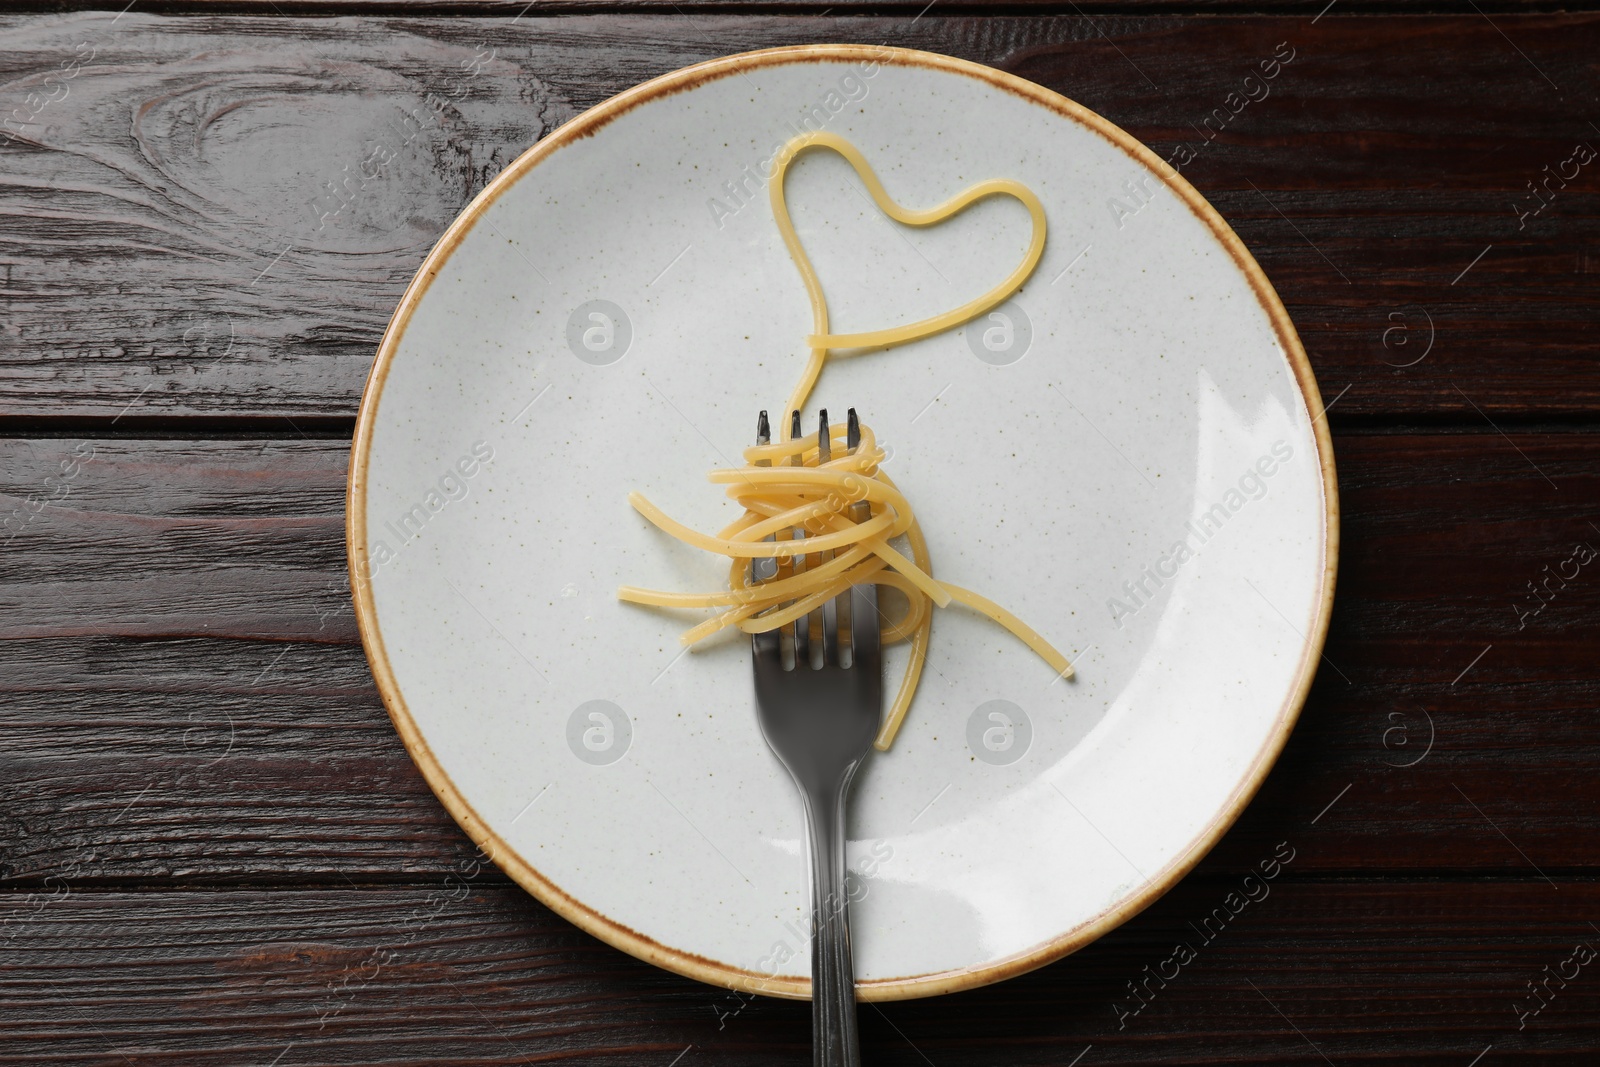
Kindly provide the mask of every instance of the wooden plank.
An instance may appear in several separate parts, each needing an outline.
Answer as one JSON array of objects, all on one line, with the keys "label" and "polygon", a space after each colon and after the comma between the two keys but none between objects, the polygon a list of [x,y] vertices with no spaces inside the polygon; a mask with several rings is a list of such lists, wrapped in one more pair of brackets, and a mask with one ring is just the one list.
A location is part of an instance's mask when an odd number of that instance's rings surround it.
[{"label": "wooden plank", "polygon": [[6,638],[92,634],[171,638],[204,635],[257,639],[289,638],[352,643],[357,637],[343,574],[343,496],[349,443],[335,439],[173,442],[103,439],[6,440],[0,537],[9,538],[7,610],[0,631]]},{"label": "wooden plank", "polygon": [[[527,0],[284,0],[143,0],[138,6],[143,13],[298,15],[433,15],[444,13],[454,17],[542,17],[580,14],[673,14],[686,15],[771,14],[820,17],[831,13],[857,16],[919,14],[929,6],[926,0],[849,0],[831,5],[823,0],[540,0],[532,10]],[[1031,17],[1058,15],[1120,16],[1158,14],[1288,14],[1314,19],[1331,10],[1331,19],[1354,15],[1488,14],[1495,16],[1563,11],[1578,12],[1594,9],[1594,0],[1582,0],[1557,7],[1548,0],[1489,0],[1476,4],[1459,0],[1341,0],[1335,5],[1326,0],[1085,0],[945,0],[939,4],[940,15],[1026,14]],[[94,11],[93,0],[53,0],[47,11]],[[11,5],[12,10],[25,11],[35,7],[35,0]]]},{"label": "wooden plank", "polygon": [[[49,892],[0,894],[0,996],[7,1006],[3,1027],[9,1064],[403,1064],[798,1065],[810,1062],[807,1004],[744,998],[655,970],[582,935],[516,890],[477,884],[468,861],[449,883],[359,890],[92,892],[61,884]],[[1600,939],[1590,918],[1600,907],[1600,888],[1590,882],[1345,883],[1296,878],[1297,858],[1274,882],[1191,879],[1142,915],[1078,954],[1010,982],[953,997],[861,1008],[864,1060],[873,1064],[989,1067],[1029,1064],[1350,1064],[1463,1067],[1492,1046],[1491,1064],[1519,1056],[1560,1064],[1590,1063],[1600,1051],[1600,987],[1592,958]],[[1550,991],[1537,1015],[1530,981]]]},{"label": "wooden plank", "polygon": [[[1455,418],[1593,417],[1600,397],[1586,344],[1600,317],[1596,164],[1551,185],[1547,209],[1526,188],[1600,136],[1569,102],[1594,97],[1600,16],[1325,17],[938,17],[595,16],[554,19],[169,18],[131,13],[0,17],[0,110],[13,124],[0,158],[0,417],[123,419],[123,427],[185,415],[349,419],[387,316],[431,243],[466,202],[509,161],[561,121],[641,80],[711,57],[771,45],[843,39],[911,46],[988,62],[1075,97],[1177,161],[1242,235],[1288,303],[1339,418],[1403,413]],[[1235,95],[1283,43],[1295,56],[1253,103]]]},{"label": "wooden plank", "polygon": [[[0,501],[25,519],[28,493],[57,497],[0,552],[0,818],[5,882],[31,885],[77,861],[94,881],[179,879],[210,884],[321,878],[389,878],[450,868],[469,848],[410,764],[375,695],[346,600],[341,546],[345,441],[208,440],[0,439]],[[1600,572],[1589,565],[1563,583],[1575,543],[1600,544],[1593,504],[1600,486],[1600,436],[1577,434],[1340,434],[1337,444],[1345,513],[1345,551],[1327,662],[1278,769],[1206,869],[1238,870],[1271,843],[1315,825],[1317,845],[1304,849],[1306,870],[1469,870],[1551,876],[1600,866],[1600,788],[1590,770],[1600,759],[1593,632],[1600,615]]]}]

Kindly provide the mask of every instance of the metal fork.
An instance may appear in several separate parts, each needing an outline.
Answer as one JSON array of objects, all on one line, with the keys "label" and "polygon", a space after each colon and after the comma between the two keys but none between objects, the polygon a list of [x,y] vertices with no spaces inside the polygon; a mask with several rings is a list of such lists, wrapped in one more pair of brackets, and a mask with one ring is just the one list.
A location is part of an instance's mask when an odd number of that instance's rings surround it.
[{"label": "metal fork", "polygon": [[[752,662],[760,726],[769,746],[787,768],[802,795],[809,845],[811,902],[814,1067],[860,1067],[845,873],[846,799],[854,774],[869,751],[880,722],[882,697],[879,618],[875,585],[855,585],[825,606],[777,630],[752,635]],[[830,445],[826,411],[820,414],[820,462],[827,462]],[[860,445],[855,409],[850,410],[846,444],[852,452]],[[758,443],[767,443],[767,415],[762,411],[758,424]],[[866,504],[853,504],[850,516],[859,522],[868,517]],[[776,570],[751,567],[753,580],[773,578]],[[813,657],[814,639],[820,633],[821,657]],[[805,556],[795,555],[795,571],[805,568]],[[791,536],[803,540],[804,531],[796,527]],[[797,437],[799,412],[792,416]]]}]

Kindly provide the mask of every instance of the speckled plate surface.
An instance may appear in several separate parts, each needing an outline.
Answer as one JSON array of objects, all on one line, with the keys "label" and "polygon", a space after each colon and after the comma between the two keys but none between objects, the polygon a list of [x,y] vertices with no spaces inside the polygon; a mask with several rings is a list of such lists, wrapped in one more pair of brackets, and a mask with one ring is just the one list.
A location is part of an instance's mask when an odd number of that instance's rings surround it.
[{"label": "speckled plate surface", "polygon": [[[1283,744],[1314,673],[1331,606],[1338,514],[1326,420],[1302,349],[1275,293],[1234,234],[1182,178],[1122,131],[1063,97],[995,70],[927,53],[846,45],[772,50],[706,63],[644,84],[578,117],[514,162],[459,218],[427,260],[388,328],[363,400],[351,468],[348,539],[358,619],[378,684],[400,734],[444,805],[517,881],[564,916],[617,947],[694,978],[789,996],[808,995],[802,815],[791,782],[761,740],[753,712],[747,642],[730,638],[683,655],[676,635],[699,617],[619,604],[618,584],[705,590],[725,581],[725,565],[660,535],[627,506],[634,488],[701,530],[722,526],[731,506],[704,473],[737,460],[759,408],[778,408],[799,373],[810,314],[760,179],[776,148],[802,128],[826,128],[856,143],[899,203],[925,208],[986,177],[1017,178],[1042,197],[1051,230],[1040,268],[997,317],[893,350],[835,362],[810,404],[860,410],[892,451],[887,467],[918,509],[938,574],[1009,606],[1075,659],[1077,680],[1064,681],[995,624],[953,608],[937,614],[926,678],[895,748],[868,761],[854,788],[849,847],[857,971],[865,999],[924,996],[996,981],[1065,955],[1138,912],[1191,868],[1247,804]],[[842,158],[807,154],[790,170],[789,203],[842,331],[873,329],[936,314],[987,290],[1022,256],[1029,222],[1019,203],[990,199],[932,230],[905,231],[878,215]]]}]

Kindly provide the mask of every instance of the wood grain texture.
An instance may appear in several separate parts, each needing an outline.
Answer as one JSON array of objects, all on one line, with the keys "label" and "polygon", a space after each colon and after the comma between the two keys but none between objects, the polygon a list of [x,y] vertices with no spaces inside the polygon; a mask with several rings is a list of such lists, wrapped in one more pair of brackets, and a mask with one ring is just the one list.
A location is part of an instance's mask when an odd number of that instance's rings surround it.
[{"label": "wood grain texture", "polygon": [[[195,885],[389,878],[446,870],[470,848],[422,782],[383,713],[355,633],[343,568],[342,496],[347,444],[338,440],[0,440],[0,502],[12,508],[14,537],[0,557],[0,811],[8,847],[0,868],[7,885],[34,885],[71,863],[94,882],[181,880]],[[1340,434],[1337,444],[1346,520],[1339,592],[1326,658],[1301,721],[1263,792],[1203,869],[1247,869],[1263,849],[1317,820],[1318,847],[1305,849],[1302,869],[1335,872],[1477,871],[1554,877],[1600,866],[1600,788],[1586,769],[1600,761],[1593,631],[1600,616],[1600,560],[1555,579],[1579,542],[1599,546],[1600,437],[1578,433]],[[57,495],[29,525],[18,525],[33,493]]]},{"label": "wood grain texture", "polygon": [[[92,892],[63,883],[44,893],[0,897],[0,989],[8,1064],[387,1064],[796,1065],[810,1063],[807,1005],[736,996],[655,970],[583,935],[515,890],[478,884],[466,865],[450,882],[411,887],[302,891]],[[864,1062],[882,1066],[997,1067],[1047,1064],[1464,1065],[1493,1045],[1493,1063],[1588,1064],[1600,1047],[1600,960],[1577,967],[1575,946],[1599,947],[1600,888],[1589,882],[1348,883],[1295,879],[1296,858],[1274,882],[1252,882],[1250,903],[1240,879],[1189,880],[1127,925],[1074,956],[1002,985],[934,1000],[862,1008]],[[1546,968],[1568,974],[1536,1015],[1527,983],[1545,981]],[[1180,942],[1194,954],[1181,968],[1171,961]]]},{"label": "wood grain texture", "polygon": [[[244,14],[290,16],[391,15],[473,17],[541,17],[578,14],[676,14],[681,15],[774,14],[819,17],[832,13],[854,15],[917,15],[930,6],[927,0],[849,0],[831,4],[821,0],[540,0],[531,8],[527,0],[235,0],[140,0],[137,7],[144,14]],[[943,0],[938,5],[940,15],[1115,16],[1131,14],[1196,14],[1293,15],[1314,18],[1331,9],[1340,17],[1357,14],[1394,16],[1430,14],[1508,15],[1596,10],[1596,0],[1481,0],[1339,0],[1335,5],[1326,0],[1083,0]],[[87,0],[13,0],[8,11],[48,13],[119,10],[120,5]]]},{"label": "wood grain texture", "polygon": [[[1528,185],[1569,160],[1578,141],[1600,146],[1595,122],[1600,16],[1307,17],[925,17],[615,16],[479,19],[164,17],[131,13],[0,17],[0,118],[11,123],[0,147],[0,416],[142,420],[188,416],[350,418],[387,317],[435,237],[492,175],[559,122],[644,79],[714,56],[792,42],[854,40],[923,48],[993,64],[1080,100],[1171,158],[1186,144],[1195,157],[1181,169],[1239,231],[1283,296],[1310,352],[1336,417],[1591,418],[1600,406],[1590,338],[1600,318],[1599,162],[1552,186],[1551,203],[1534,216]],[[1263,99],[1240,104],[1244,78],[1284,42],[1295,52]]]},{"label": "wood grain texture", "polygon": [[[1544,0],[1342,0],[1324,16],[1325,0],[1010,0],[1002,5],[904,0],[543,0],[521,18],[522,0],[144,0],[121,16],[85,0],[24,0],[53,13],[0,15],[0,451],[0,1057],[8,1065],[574,1064],[639,1067],[809,1063],[806,1006],[741,998],[658,971],[577,932],[484,864],[421,780],[378,701],[347,604],[342,529],[347,433],[387,315],[438,233],[505,164],[565,119],[642,80],[706,58],[779,44],[856,39],[929,49],[996,65],[1082,101],[1181,165],[1254,251],[1291,311],[1333,409],[1344,518],[1340,588],[1325,661],[1296,731],[1257,799],[1195,872],[1143,914],[1071,958],[995,988],[862,1011],[867,1063],[944,1066],[1594,1064],[1600,1057],[1600,959],[1565,981],[1579,943],[1600,951],[1599,571],[1571,564],[1577,543],[1600,546],[1600,391],[1592,345],[1600,312],[1600,160],[1557,188],[1536,215],[1527,185],[1600,138],[1600,15],[1532,14]],[[1296,51],[1265,97],[1233,111],[1228,95],[1283,41]],[[1269,886],[1243,880],[1283,846],[1295,858]],[[1180,941],[1196,958],[1169,971]]]}]

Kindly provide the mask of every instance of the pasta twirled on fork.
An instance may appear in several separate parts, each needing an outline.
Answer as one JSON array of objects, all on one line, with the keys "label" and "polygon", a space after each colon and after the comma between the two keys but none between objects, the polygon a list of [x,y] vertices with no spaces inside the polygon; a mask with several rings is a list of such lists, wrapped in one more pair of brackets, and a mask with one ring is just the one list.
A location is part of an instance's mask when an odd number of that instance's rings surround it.
[{"label": "pasta twirled on fork", "polygon": [[[712,536],[678,523],[636,492],[629,495],[630,504],[658,528],[686,543],[730,558],[729,589],[711,593],[675,593],[624,586],[617,593],[623,601],[669,608],[716,609],[718,613],[681,635],[691,645],[733,625],[748,633],[768,632],[800,619],[858,583],[869,582],[899,590],[909,606],[901,618],[884,621],[882,642],[911,641],[911,655],[899,688],[874,744],[887,750],[909,709],[925,663],[931,634],[932,608],[959,603],[994,620],[1017,636],[1062,676],[1072,677],[1072,666],[1058,650],[1009,611],[976,593],[934,578],[927,544],[908,500],[881,467],[885,455],[869,425],[859,424],[859,442],[848,440],[853,428],[837,426],[805,436],[787,432],[782,440],[746,448],[744,467],[716,470],[709,475],[743,511],[739,518]],[[838,135],[814,131],[786,144],[770,184],[774,217],[802,277],[813,311],[813,333],[807,340],[811,353],[786,410],[799,412],[814,386],[832,349],[890,347],[960,326],[1005,301],[1031,274],[1044,250],[1045,218],[1039,199],[1022,184],[1001,178],[978,183],[940,206],[922,211],[907,210],[891,200],[859,151]],[[998,286],[960,308],[907,325],[857,334],[831,334],[826,297],[790,220],[784,190],[785,176],[795,157],[812,148],[828,148],[847,158],[884,213],[907,226],[931,226],[987,196],[1010,195],[1028,207],[1033,226],[1029,249],[1019,266]],[[750,562],[761,558],[777,561],[776,574],[765,581],[751,581]],[[903,538],[910,556],[891,543]]]}]

